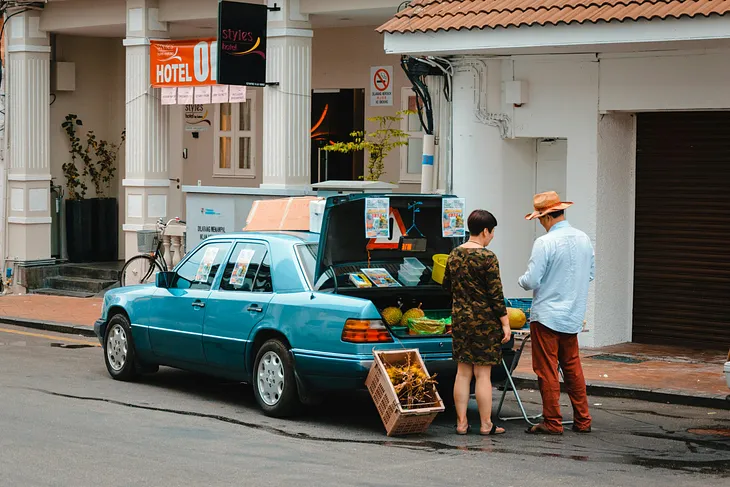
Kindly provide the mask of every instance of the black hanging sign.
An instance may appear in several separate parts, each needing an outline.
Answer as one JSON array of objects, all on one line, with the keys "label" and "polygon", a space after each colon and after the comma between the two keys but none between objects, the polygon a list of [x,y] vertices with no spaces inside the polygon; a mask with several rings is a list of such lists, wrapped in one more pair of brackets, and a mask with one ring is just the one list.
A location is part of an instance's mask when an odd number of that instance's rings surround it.
[{"label": "black hanging sign", "polygon": [[267,18],[268,10],[266,5],[235,2],[222,0],[219,2],[218,35],[217,83],[225,85],[266,86],[266,50]]}]

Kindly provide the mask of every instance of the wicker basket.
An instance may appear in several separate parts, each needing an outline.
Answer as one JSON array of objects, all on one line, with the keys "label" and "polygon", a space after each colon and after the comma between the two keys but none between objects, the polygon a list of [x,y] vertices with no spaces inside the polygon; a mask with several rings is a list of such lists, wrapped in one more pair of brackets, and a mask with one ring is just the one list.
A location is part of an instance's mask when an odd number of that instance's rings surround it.
[{"label": "wicker basket", "polygon": [[413,348],[408,350],[386,351],[374,351],[374,360],[365,383],[375,403],[384,425],[388,436],[395,436],[425,432],[437,415],[446,409],[435,387],[433,393],[434,402],[422,407],[411,409],[404,409],[401,404],[386,371],[386,364],[400,365],[409,362],[419,364],[428,375],[428,372],[418,350]]}]

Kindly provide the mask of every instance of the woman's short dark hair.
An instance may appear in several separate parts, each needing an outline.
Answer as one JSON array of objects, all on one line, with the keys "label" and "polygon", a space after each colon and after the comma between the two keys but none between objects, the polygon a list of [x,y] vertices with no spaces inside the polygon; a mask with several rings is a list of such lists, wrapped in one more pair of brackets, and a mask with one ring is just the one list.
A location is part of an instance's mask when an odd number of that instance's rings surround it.
[{"label": "woman's short dark hair", "polygon": [[478,209],[472,212],[468,218],[467,223],[470,235],[480,235],[486,228],[490,234],[497,225],[497,220],[489,211]]}]

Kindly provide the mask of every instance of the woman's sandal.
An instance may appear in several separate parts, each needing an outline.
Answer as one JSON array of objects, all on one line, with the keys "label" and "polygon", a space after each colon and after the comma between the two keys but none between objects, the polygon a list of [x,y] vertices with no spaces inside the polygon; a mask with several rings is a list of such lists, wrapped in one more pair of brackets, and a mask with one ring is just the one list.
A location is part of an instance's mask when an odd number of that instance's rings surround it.
[{"label": "woman's sandal", "polygon": [[525,431],[528,434],[538,435],[542,434],[549,435],[562,435],[563,433],[562,431],[558,432],[550,430],[543,424],[545,423],[541,423],[527,428]]},{"label": "woman's sandal", "polygon": [[480,435],[485,436],[492,436],[501,435],[506,433],[506,429],[505,431],[502,427],[502,431],[498,432],[497,429],[498,428],[496,424],[492,423],[492,427],[490,431],[489,432],[485,432],[481,430],[480,431]]},{"label": "woman's sandal", "polygon": [[455,431],[457,435],[467,435],[469,434],[471,430],[471,426],[469,425],[468,425],[466,430],[460,431],[458,428],[458,426],[455,426]]}]

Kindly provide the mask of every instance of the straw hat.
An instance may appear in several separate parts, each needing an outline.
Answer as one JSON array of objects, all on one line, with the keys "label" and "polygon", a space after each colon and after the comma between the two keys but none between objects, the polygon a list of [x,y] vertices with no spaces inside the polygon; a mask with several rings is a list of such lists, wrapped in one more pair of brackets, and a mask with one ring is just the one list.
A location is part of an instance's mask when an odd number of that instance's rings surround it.
[{"label": "straw hat", "polygon": [[525,220],[532,220],[553,212],[566,209],[572,205],[572,202],[561,202],[557,193],[553,191],[548,191],[550,192],[541,193],[534,196],[533,201],[535,211],[533,213],[526,215]]}]

